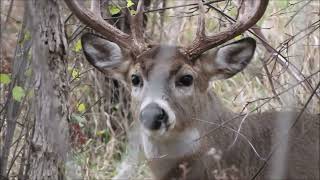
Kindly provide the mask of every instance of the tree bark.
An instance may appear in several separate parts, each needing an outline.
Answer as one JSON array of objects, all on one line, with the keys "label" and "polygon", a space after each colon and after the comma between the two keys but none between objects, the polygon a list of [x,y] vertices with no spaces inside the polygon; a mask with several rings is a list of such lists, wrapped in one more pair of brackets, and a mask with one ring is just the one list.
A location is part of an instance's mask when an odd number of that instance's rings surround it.
[{"label": "tree bark", "polygon": [[33,137],[31,142],[31,155],[29,175],[29,179],[37,180],[42,179],[64,179],[64,164],[68,147],[68,131],[67,127],[68,111],[68,105],[67,100],[68,94],[66,48],[67,46],[61,14],[60,7],[61,2],[58,0],[26,0],[27,11],[30,13],[32,28],[32,37],[33,41],[32,52],[32,64],[35,80],[35,95],[34,102],[35,124]]}]

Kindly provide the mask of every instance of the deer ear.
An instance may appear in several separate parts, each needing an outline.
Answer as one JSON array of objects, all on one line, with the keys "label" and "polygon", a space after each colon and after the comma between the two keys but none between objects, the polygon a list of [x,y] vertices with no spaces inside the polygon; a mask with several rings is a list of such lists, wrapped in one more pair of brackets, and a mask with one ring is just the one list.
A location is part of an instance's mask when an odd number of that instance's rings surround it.
[{"label": "deer ear", "polygon": [[[120,47],[116,44],[112,42],[90,33],[85,33],[87,34],[82,35],[81,39],[83,51],[87,60],[88,60],[90,64],[91,64],[98,69],[103,72],[109,74],[113,76],[120,74],[118,73],[123,73],[127,71],[129,66],[128,60],[125,60],[123,53]],[[118,76],[114,77],[118,79]]]},{"label": "deer ear", "polygon": [[221,47],[213,53],[210,53],[204,56],[203,63],[204,63],[203,67],[205,72],[210,76],[212,80],[221,79],[225,79],[229,78],[233,76],[244,69],[250,62],[254,54],[256,46],[256,41],[252,38],[245,38],[238,41],[225,45]]}]

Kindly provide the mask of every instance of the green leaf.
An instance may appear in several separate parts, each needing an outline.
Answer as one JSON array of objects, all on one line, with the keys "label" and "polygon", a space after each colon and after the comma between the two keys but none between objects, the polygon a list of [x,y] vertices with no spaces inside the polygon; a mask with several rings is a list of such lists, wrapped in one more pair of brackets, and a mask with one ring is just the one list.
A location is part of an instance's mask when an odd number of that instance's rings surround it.
[{"label": "green leaf", "polygon": [[86,108],[85,104],[83,103],[79,103],[77,106],[78,111],[82,113],[85,112]]},{"label": "green leaf", "polygon": [[23,88],[19,86],[15,86],[12,91],[13,99],[19,102],[21,102],[22,98],[25,96],[25,92]]},{"label": "green leaf", "polygon": [[120,13],[121,9],[119,7],[112,5],[110,6],[109,7],[109,12],[112,14],[110,15],[114,15]]},{"label": "green leaf", "polygon": [[9,84],[11,81],[11,79],[9,75],[7,74],[2,74],[1,72],[0,77],[0,83],[3,84]]},{"label": "green leaf", "polygon": [[133,0],[127,0],[127,8],[129,8],[135,4],[131,1]]},{"label": "green leaf", "polygon": [[75,44],[73,48],[73,51],[78,52],[80,52],[82,49],[82,44],[80,38]]}]

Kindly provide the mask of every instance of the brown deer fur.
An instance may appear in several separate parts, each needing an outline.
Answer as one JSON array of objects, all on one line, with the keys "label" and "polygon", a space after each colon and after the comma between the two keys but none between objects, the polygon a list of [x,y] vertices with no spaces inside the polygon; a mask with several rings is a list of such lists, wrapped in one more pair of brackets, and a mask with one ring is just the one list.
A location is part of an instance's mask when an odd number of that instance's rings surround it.
[{"label": "brown deer fur", "polygon": [[[185,156],[174,158],[161,157],[153,159],[147,159],[149,165],[156,179],[178,179],[184,176],[188,179],[214,179],[218,176],[213,171],[219,170],[218,162],[220,165],[220,174],[224,170],[234,167],[238,169],[238,173],[235,177],[242,179],[248,179],[252,177],[265,162],[257,156],[247,142],[240,136],[235,144],[231,146],[237,134],[226,127],[229,127],[237,130],[241,121],[245,117],[239,115],[224,107],[219,99],[209,87],[209,79],[208,74],[203,73],[202,68],[197,62],[191,63],[185,63],[182,55],[176,54],[170,60],[160,60],[155,57],[157,52],[153,50],[150,54],[143,55],[139,61],[131,67],[131,71],[142,71],[146,77],[152,76],[152,68],[164,61],[168,68],[166,70],[172,73],[162,73],[171,76],[176,76],[175,72],[177,67],[191,69],[195,74],[195,86],[194,92],[191,96],[183,97],[175,97],[171,96],[167,99],[171,108],[173,108],[176,115],[177,123],[175,129],[175,133],[185,131],[191,128],[197,129],[201,138],[198,139],[199,147],[192,150],[192,154]],[[319,179],[319,116],[315,115],[305,114],[298,121],[294,128],[289,131],[289,151],[287,155],[285,174],[286,179]],[[298,112],[265,112],[250,115],[245,119],[240,132],[250,141],[262,157],[267,158],[274,145],[281,141],[287,130],[280,132],[275,125],[276,121],[286,121],[289,117],[294,121],[298,117]],[[268,179],[271,159],[265,168],[256,179]],[[133,111],[138,120],[139,108],[141,104],[141,99],[133,99]],[[214,154],[207,153],[213,148],[217,152],[222,151],[221,160],[214,159]],[[159,142],[155,140],[161,146],[165,146],[166,140]],[[183,172],[183,165],[187,167],[187,172]],[[225,121],[231,121],[221,126]],[[279,134],[281,138],[274,138]],[[277,149],[282,149],[280,145]],[[173,133],[172,136],[177,135]]]},{"label": "brown deer fur", "polygon": [[[277,143],[282,142],[284,136],[289,132],[289,145],[283,179],[319,179],[319,116],[315,115],[305,114],[300,118],[294,128],[280,129],[274,124],[278,121],[290,121],[292,125],[300,112],[270,112],[251,114],[245,118],[240,130],[241,134],[233,144],[237,135],[236,131],[244,117],[239,115],[224,107],[218,98],[209,87],[210,81],[216,77],[227,78],[242,70],[250,62],[255,48],[255,41],[249,38],[214,49],[192,61],[186,61],[184,56],[180,51],[179,47],[171,46],[156,46],[141,54],[136,60],[128,59],[127,54],[112,67],[98,67],[126,83],[131,90],[132,100],[132,112],[136,121],[135,136],[130,138],[132,151],[140,150],[148,164],[155,179],[163,180],[170,179],[209,179],[237,179],[251,179],[265,161],[261,158],[267,158],[274,147],[281,150]],[[168,129],[162,134],[145,133],[145,129],[139,121],[139,116],[145,102],[154,97],[158,97],[167,103],[175,117],[175,124],[172,129]],[[99,43],[108,44],[107,40],[102,40],[92,35],[84,35],[83,40],[83,45],[88,61],[97,67],[95,56],[91,54],[96,52],[90,48],[95,46],[102,47]],[[194,77],[193,86],[178,88],[172,84],[183,74],[190,74]],[[256,179],[268,179],[270,175],[270,159],[263,170]],[[129,83],[133,74],[141,76],[143,83],[140,87],[135,87]],[[129,178],[129,172],[126,170],[114,179]],[[104,45],[105,50],[114,49],[113,44]],[[259,156],[254,151],[249,142],[253,145]],[[126,165],[136,162],[125,161]],[[131,152],[130,157],[138,155]],[[133,161],[138,161],[138,159],[129,157]],[[102,51],[105,55],[111,53]]]}]

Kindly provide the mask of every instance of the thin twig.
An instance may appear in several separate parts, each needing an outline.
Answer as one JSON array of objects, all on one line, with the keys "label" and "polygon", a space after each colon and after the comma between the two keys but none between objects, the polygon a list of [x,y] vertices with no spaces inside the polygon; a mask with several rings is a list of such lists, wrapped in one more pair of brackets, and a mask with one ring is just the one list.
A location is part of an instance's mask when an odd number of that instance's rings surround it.
[{"label": "thin twig", "polygon": [[237,134],[233,142],[228,148],[228,149],[232,147],[236,142],[238,138],[238,136],[240,133],[242,126],[242,125],[247,118],[249,114],[250,113],[246,113],[244,117],[242,119],[237,130]]},{"label": "thin twig", "polygon": [[[256,26],[255,26],[251,28],[247,31],[249,32],[260,40],[265,48],[272,54],[276,54],[278,58],[276,58],[277,62],[278,62],[283,66],[287,66],[289,70],[289,73],[298,81],[305,79],[305,76],[300,72],[298,68],[294,65],[286,58],[282,55],[280,51],[278,51],[269,44],[266,40],[262,33],[257,33],[260,28],[259,28]],[[227,18],[229,20],[232,22],[236,22],[236,20],[231,17],[215,7],[209,4],[208,6]],[[312,92],[313,92],[313,90],[311,85],[307,80],[305,83],[304,81],[305,88]],[[320,99],[320,94],[319,96],[317,92],[316,94],[317,98]]]},{"label": "thin twig", "polygon": [[309,4],[311,4],[309,3],[313,1],[311,0],[310,0],[302,6],[299,10],[295,12],[296,13],[292,15],[290,19],[285,25],[284,27],[287,27],[297,14],[300,13],[301,10]]},{"label": "thin twig", "polygon": [[6,21],[5,19],[3,31],[3,32],[7,31],[4,29],[6,29],[9,22],[9,18],[11,17],[12,7],[13,9],[14,0],[11,0],[8,11],[6,17]]},{"label": "thin twig", "polygon": [[[257,156],[258,157],[262,160],[265,160],[265,158],[264,158],[259,154],[254,146],[246,136],[238,131],[237,131],[234,129],[230,127],[227,126],[226,127],[224,123],[218,124],[220,123],[211,122],[200,119],[194,118],[195,120],[203,122],[214,125],[218,126],[218,128],[224,128],[236,133],[238,137],[240,135],[250,146]],[[199,139],[200,138],[196,139],[193,141],[198,141]]]},{"label": "thin twig", "polygon": [[[266,61],[266,56],[262,59],[260,59],[263,65],[263,67],[266,73],[267,77],[268,80],[271,87],[271,90],[274,95],[278,94],[277,93],[274,86],[271,73],[270,72],[267,66]],[[276,96],[276,98],[280,105],[281,104],[282,106],[282,102],[279,96]]]},{"label": "thin twig", "polygon": [[[183,5],[173,6],[160,8],[148,10],[143,13],[148,13],[162,11],[170,9],[180,8],[184,7],[193,6],[199,7],[199,4],[197,3],[190,3],[192,4],[187,4]],[[227,1],[225,0],[214,0],[212,1],[208,1],[210,2],[203,3],[203,5],[207,5],[220,2]]]}]

